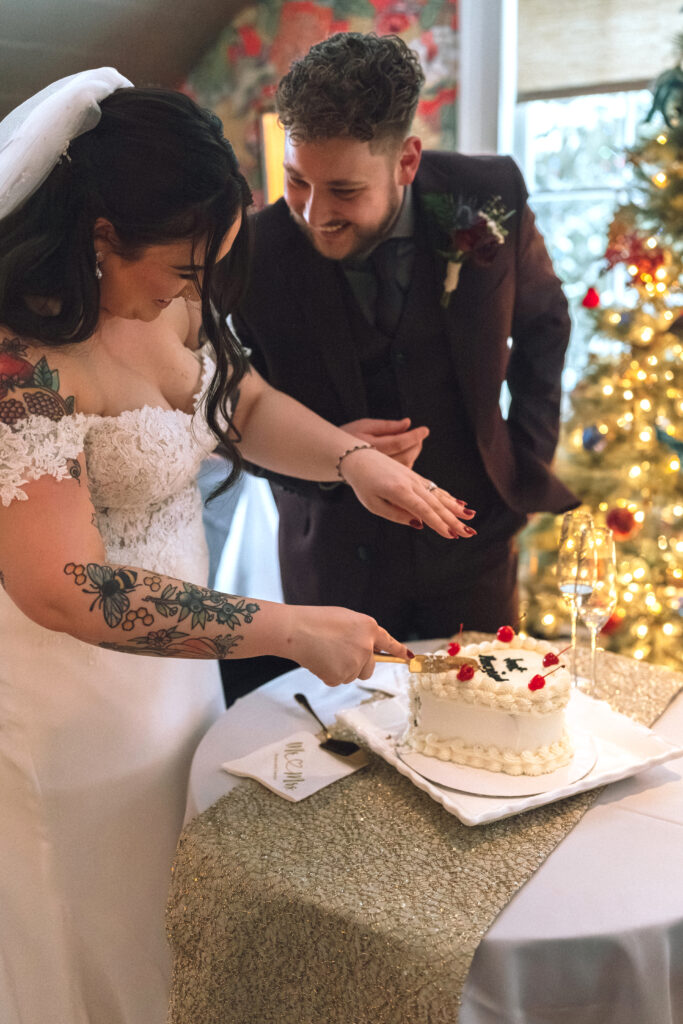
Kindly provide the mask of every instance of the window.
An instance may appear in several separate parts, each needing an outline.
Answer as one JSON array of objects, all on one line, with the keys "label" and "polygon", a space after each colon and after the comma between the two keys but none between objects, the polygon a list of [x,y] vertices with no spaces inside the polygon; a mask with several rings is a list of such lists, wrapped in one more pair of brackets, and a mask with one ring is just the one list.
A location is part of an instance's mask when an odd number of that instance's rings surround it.
[{"label": "window", "polygon": [[573,327],[563,383],[565,393],[572,389],[591,349],[600,344],[592,338],[593,326],[581,304],[588,286],[596,284],[604,306],[615,301],[628,305],[629,299],[623,276],[617,272],[598,278],[607,241],[607,231],[617,205],[625,200],[631,175],[624,151],[635,142],[653,97],[648,89],[525,101],[517,105],[515,132],[515,157],[523,171],[530,194],[530,203],[570,304]]}]

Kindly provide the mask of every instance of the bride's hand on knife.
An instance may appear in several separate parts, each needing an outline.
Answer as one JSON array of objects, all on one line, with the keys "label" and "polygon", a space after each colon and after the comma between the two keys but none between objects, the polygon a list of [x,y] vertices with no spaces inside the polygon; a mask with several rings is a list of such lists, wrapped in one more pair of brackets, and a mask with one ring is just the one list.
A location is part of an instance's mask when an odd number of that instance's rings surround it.
[{"label": "bride's hand on knife", "polygon": [[329,687],[348,683],[358,678],[367,680],[372,674],[375,666],[374,651],[383,651],[406,660],[413,655],[407,647],[396,640],[371,617],[339,607],[327,606],[285,606],[290,616],[290,623],[287,632],[287,647],[282,653],[315,674]]},{"label": "bride's hand on knife", "polygon": [[362,447],[345,455],[339,467],[345,481],[351,486],[360,502],[370,511],[389,520],[419,529],[427,526],[445,538],[469,538],[477,533],[468,523],[476,513],[462,501],[410,469],[373,448]]}]

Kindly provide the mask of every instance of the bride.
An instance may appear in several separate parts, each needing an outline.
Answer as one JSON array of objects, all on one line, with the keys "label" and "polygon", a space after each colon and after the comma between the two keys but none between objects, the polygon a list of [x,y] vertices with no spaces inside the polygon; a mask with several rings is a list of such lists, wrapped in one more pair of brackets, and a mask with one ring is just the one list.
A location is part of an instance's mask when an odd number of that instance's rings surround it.
[{"label": "bride", "polygon": [[201,736],[223,707],[216,659],[272,654],[294,659],[332,686],[372,674],[376,649],[406,657],[408,650],[368,617],[339,608],[290,607],[206,589],[207,560],[196,475],[201,460],[221,442],[239,470],[241,455],[267,468],[317,481],[346,480],[366,508],[398,523],[424,523],[445,537],[462,537],[461,502],[271,388],[251,369],[225,321],[239,295],[246,269],[249,191],[216,118],[179,93],[134,87],[111,68],[63,78],[17,109],[0,126],[0,705],[0,1002],[3,1024],[160,1024],[165,1019],[169,964],[162,922],[170,867],[181,823],[190,758]]}]

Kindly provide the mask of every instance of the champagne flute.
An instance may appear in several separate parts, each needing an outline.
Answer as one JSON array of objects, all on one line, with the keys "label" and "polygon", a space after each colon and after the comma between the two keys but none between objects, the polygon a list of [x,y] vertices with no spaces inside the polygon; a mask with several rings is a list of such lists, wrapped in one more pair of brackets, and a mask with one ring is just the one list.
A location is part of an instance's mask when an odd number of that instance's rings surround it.
[{"label": "champagne flute", "polygon": [[582,599],[579,609],[579,615],[590,631],[591,652],[590,671],[592,694],[596,691],[596,663],[597,633],[605,624],[616,608],[617,600],[617,571],[614,538],[611,530],[605,527],[594,527],[584,533],[579,555],[578,578],[592,581],[590,593]]},{"label": "champagne flute", "polygon": [[591,588],[587,581],[578,579],[579,555],[584,534],[593,527],[593,520],[590,513],[578,509],[567,513],[563,516],[557,566],[557,583],[564,602],[570,611],[571,635],[571,652],[570,671],[572,687],[577,685],[576,655],[578,611],[583,600],[590,592]]}]

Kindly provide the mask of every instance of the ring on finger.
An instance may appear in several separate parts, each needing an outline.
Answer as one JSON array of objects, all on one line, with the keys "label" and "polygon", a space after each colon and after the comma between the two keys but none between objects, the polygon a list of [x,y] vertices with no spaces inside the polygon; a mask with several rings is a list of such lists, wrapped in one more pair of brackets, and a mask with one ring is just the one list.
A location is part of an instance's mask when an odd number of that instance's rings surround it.
[{"label": "ring on finger", "polygon": [[435,482],[431,481],[427,483],[427,491],[430,492],[434,491],[434,490],[438,489],[438,485]]}]

